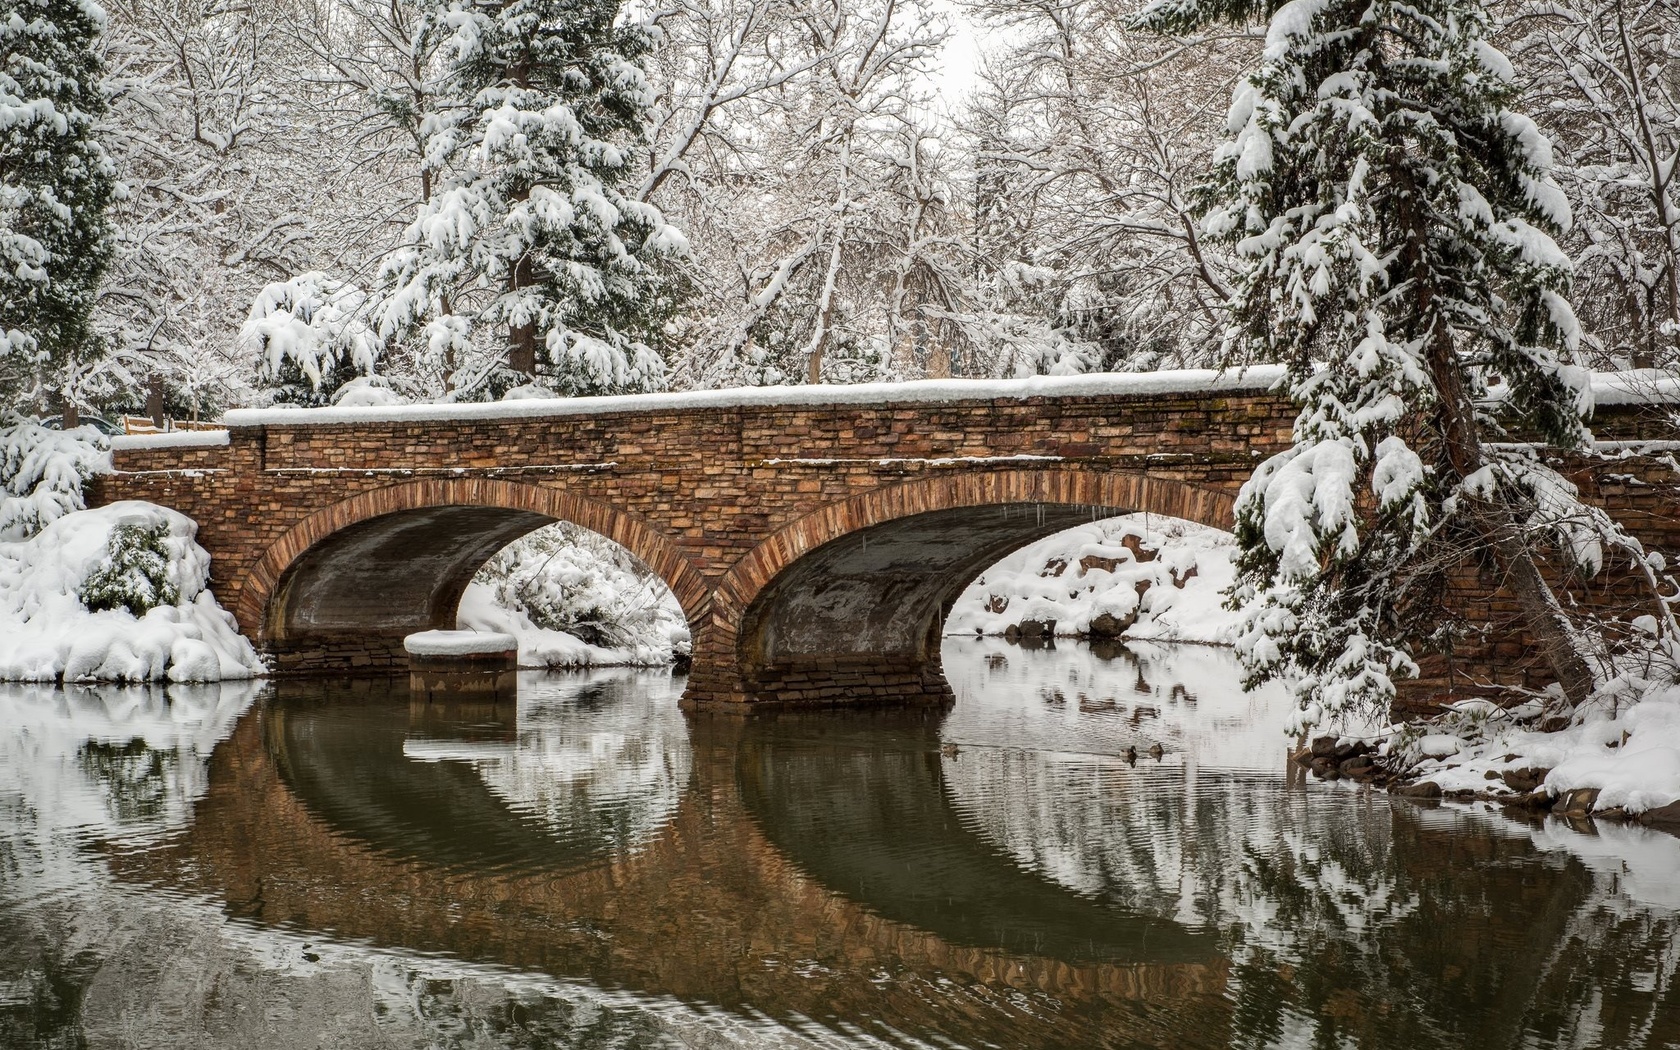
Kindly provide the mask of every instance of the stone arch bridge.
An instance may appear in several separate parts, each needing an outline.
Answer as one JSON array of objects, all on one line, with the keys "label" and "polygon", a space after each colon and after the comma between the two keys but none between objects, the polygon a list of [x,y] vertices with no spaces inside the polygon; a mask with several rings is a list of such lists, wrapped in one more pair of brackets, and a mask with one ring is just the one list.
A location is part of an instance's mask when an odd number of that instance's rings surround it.
[{"label": "stone arch bridge", "polygon": [[178,510],[199,522],[199,541],[212,555],[214,591],[280,673],[401,667],[403,635],[452,625],[461,593],[477,569],[504,544],[558,519],[584,526],[624,545],[669,583],[694,632],[687,703],[819,703],[949,696],[939,664],[939,635],[952,601],[986,566],[1027,542],[1094,518],[1143,510],[1229,529],[1234,496],[1257,462],[1286,444],[1295,414],[1268,371],[1218,376],[1203,372],[991,382],[910,383],[885,387],[793,388],[483,405],[232,412],[228,431],[118,441],[113,473],[95,480],[93,503],[143,498]]}]

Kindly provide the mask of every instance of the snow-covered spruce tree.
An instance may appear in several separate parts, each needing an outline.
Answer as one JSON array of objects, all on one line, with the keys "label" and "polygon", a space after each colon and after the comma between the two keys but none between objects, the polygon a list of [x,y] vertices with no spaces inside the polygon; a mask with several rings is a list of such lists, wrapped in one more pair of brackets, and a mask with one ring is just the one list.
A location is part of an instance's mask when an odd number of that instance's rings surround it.
[{"label": "snow-covered spruce tree", "polygon": [[434,0],[424,7],[423,46],[442,63],[444,80],[433,94],[438,108],[421,126],[434,189],[382,271],[389,287],[380,325],[381,336],[406,340],[447,377],[457,398],[492,396],[534,380],[562,395],[658,390],[665,385],[664,360],[654,347],[675,304],[674,285],[660,272],[666,259],[685,250],[684,240],[654,206],[634,200],[632,161],[653,98],[637,59],[648,48],[648,35],[634,25],[616,25],[619,0]]},{"label": "snow-covered spruce tree", "polygon": [[[1596,688],[1594,643],[1570,622],[1537,566],[1540,500],[1573,494],[1559,478],[1488,440],[1512,424],[1560,448],[1582,445],[1580,374],[1566,364],[1577,330],[1566,296],[1571,266],[1552,238],[1571,222],[1567,204],[1548,176],[1550,144],[1529,119],[1512,109],[1512,68],[1487,39],[1488,15],[1475,0],[1158,0],[1138,16],[1141,25],[1169,34],[1270,15],[1261,67],[1237,90],[1227,126],[1232,137],[1216,154],[1203,225],[1235,246],[1243,271],[1227,353],[1231,364],[1272,357],[1287,363],[1289,392],[1300,406],[1292,448],[1261,465],[1238,497],[1239,578],[1233,597],[1247,608],[1238,648],[1252,677],[1294,681],[1307,723],[1353,709],[1386,710],[1397,677],[1416,673],[1405,639],[1432,624],[1442,563],[1467,547],[1490,551],[1567,697],[1580,702]],[[1503,388],[1495,420],[1488,386],[1497,377]]]},{"label": "snow-covered spruce tree", "polygon": [[73,383],[77,368],[97,356],[98,343],[89,321],[95,294],[109,255],[106,209],[115,191],[113,168],[93,129],[106,106],[95,47],[106,16],[94,0],[0,0],[0,393],[12,409],[20,402],[63,394]]}]

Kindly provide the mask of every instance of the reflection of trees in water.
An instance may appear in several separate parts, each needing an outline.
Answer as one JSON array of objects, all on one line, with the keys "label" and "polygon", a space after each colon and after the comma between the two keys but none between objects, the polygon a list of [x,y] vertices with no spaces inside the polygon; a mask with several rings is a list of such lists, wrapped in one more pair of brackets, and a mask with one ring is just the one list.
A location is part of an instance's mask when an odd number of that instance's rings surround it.
[{"label": "reflection of trees in water", "polygon": [[[1501,816],[1454,808],[1422,808],[1365,792],[1286,786],[1278,738],[1220,739],[1241,708],[1227,687],[1130,656],[1101,665],[1099,656],[1058,661],[1048,682],[1031,676],[1036,652],[987,653],[958,672],[967,687],[943,734],[964,743],[940,762],[945,792],[961,819],[1025,868],[1093,898],[1222,933],[1233,966],[1228,991],[1237,1009],[1229,1045],[1245,1047],[1354,1045],[1375,1048],[1553,1045],[1627,1047],[1680,1046],[1680,999],[1673,979],[1680,970],[1680,922],[1670,906],[1627,891],[1634,874],[1620,878],[1615,845],[1602,847],[1612,861],[1590,866],[1595,838],[1566,831],[1538,852],[1526,827]],[[1194,754],[1160,767],[1142,758],[1134,768],[1115,753],[1146,702],[1160,715],[1159,738],[1279,771],[1263,777],[1214,771]],[[1651,841],[1621,844],[1621,859],[1644,873],[1680,871],[1680,842],[1636,830]]]},{"label": "reflection of trees in water", "polygon": [[158,819],[164,815],[169,800],[170,783],[179,779],[181,756],[179,749],[160,750],[148,746],[143,739],[135,737],[122,744],[93,740],[83,743],[78,754],[79,765],[85,774],[102,785],[112,817],[119,825]]},{"label": "reflection of trees in water", "polygon": [[212,751],[254,699],[260,687],[250,682],[216,685],[72,685],[0,684],[0,790],[10,790],[48,810],[53,827],[134,835],[179,826],[190,819],[192,804],[208,789],[208,764]]},{"label": "reflection of trees in water", "polygon": [[593,684],[575,693],[536,699],[520,705],[516,747],[492,757],[473,763],[489,790],[514,808],[558,829],[591,827],[611,842],[609,850],[627,850],[652,838],[673,817],[691,775],[692,760],[687,727],[676,704],[638,677]]},{"label": "reflection of trees in water", "polygon": [[[266,764],[279,737],[251,728],[221,752],[199,822],[149,854],[196,842],[181,868],[240,906],[268,908],[248,928],[288,922],[421,951],[469,950],[529,966],[554,965],[583,979],[575,986],[522,989],[415,961],[357,955],[380,1036],[400,1045],[641,1046],[672,1036],[644,1006],[604,1006],[575,987],[695,988],[744,1011],[827,1003],[846,1024],[863,1016],[908,1032],[984,1033],[1001,1045],[1124,1045],[1122,1014],[1170,1046],[1653,1047],[1680,1044],[1675,909],[1635,889],[1627,868],[1639,860],[1671,883],[1680,844],[1633,828],[1589,838],[1560,830],[1548,836],[1493,814],[1414,806],[1321,786],[1291,790],[1281,774],[1237,776],[1181,753],[1131,768],[1105,747],[1134,741],[1131,717],[1144,704],[1216,756],[1241,753],[1219,728],[1248,709],[1218,692],[1212,671],[1157,675],[1135,660],[1102,705],[1079,706],[1074,679],[1100,685],[1091,665],[1055,669],[1067,706],[1047,705],[1013,652],[956,671],[995,676],[992,698],[942,724],[883,713],[816,712],[748,729],[680,718],[665,685],[601,682],[532,700],[497,725],[474,713],[440,725],[389,703],[274,704],[251,717],[288,721],[311,766],[343,759],[345,776],[321,785],[365,791],[369,773],[451,774],[436,785],[450,797],[475,792],[484,808],[444,812],[421,854],[365,847],[321,821]],[[197,730],[167,732],[156,710],[133,698],[38,723],[27,764],[20,735],[0,736],[0,892],[33,898],[6,866],[39,867],[36,811],[47,805],[52,827],[114,827],[106,800],[151,826],[151,805],[192,806],[199,797],[169,786],[174,760],[209,753]],[[108,1023],[137,1003],[157,1011],[157,1032],[181,1037],[180,1017],[250,1017],[227,1003],[368,1007],[360,976],[305,994],[305,970],[183,951],[179,930],[162,930],[106,961],[92,1002]],[[27,1020],[0,1011],[0,1045],[31,1045],[17,1024],[49,1024],[93,978],[70,932],[46,930],[39,911],[0,935],[0,980],[31,998]],[[709,803],[692,836],[670,835],[610,871],[596,864],[595,842],[527,872],[471,838],[485,816],[523,810],[509,841],[523,851],[587,817],[619,850],[661,824],[671,788],[688,784],[692,767]],[[1096,946],[1115,959],[1133,947],[1145,962],[1134,968],[1067,966]],[[437,844],[461,840],[480,878],[465,881]],[[342,810],[369,843],[391,810]],[[1207,966],[1155,966],[1177,942]],[[147,871],[145,859],[123,850],[98,862]],[[964,734],[957,755],[940,755],[953,722]],[[1602,843],[1601,863],[1583,862],[1580,842]],[[1281,756],[1275,740],[1254,736],[1270,760]],[[1118,982],[1093,994],[1092,973]],[[206,944],[229,936],[211,923]]]},{"label": "reflection of trees in water", "polygon": [[1526,1028],[1537,1035],[1534,1046],[1571,1046],[1564,1033],[1599,1032],[1601,1045],[1611,1047],[1680,1046],[1680,1002],[1676,1002],[1676,978],[1680,971],[1680,919],[1633,904],[1615,892],[1614,877],[1595,872],[1595,895],[1572,913],[1561,936],[1544,961],[1538,993],[1529,1004]]}]

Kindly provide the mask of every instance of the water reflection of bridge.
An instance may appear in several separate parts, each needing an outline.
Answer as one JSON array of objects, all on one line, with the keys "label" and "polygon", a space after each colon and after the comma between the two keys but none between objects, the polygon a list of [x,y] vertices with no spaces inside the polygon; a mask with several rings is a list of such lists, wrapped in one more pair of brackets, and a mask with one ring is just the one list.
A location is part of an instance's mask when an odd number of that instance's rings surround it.
[{"label": "water reflection of bridge", "polygon": [[554,827],[492,793],[471,764],[412,758],[404,741],[452,734],[471,749],[508,732],[507,711],[443,712],[420,705],[403,718],[400,697],[371,695],[355,701],[291,697],[251,711],[213,757],[209,788],[190,830],[155,852],[111,857],[119,876],[223,898],[234,916],[381,945],[450,955],[768,1016],[873,1030],[888,1021],[905,1035],[1024,1046],[1175,1045],[1174,1026],[1160,1028],[1159,1007],[1207,1032],[1227,1027],[1226,964],[1212,938],[1165,919],[1101,904],[1022,870],[956,819],[943,792],[936,720],[919,712],[880,713],[860,722],[812,714],[690,720],[693,774],[670,819],[633,849],[603,829]]}]

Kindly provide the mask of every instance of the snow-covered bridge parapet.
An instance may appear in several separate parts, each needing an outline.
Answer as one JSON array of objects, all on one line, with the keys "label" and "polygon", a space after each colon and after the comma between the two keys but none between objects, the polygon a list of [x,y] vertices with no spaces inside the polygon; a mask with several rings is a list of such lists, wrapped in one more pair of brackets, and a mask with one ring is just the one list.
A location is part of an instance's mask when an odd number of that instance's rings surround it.
[{"label": "snow-covered bridge parapet", "polygon": [[551,521],[569,520],[624,544],[669,583],[694,629],[695,658],[688,694],[692,702],[835,702],[949,695],[938,663],[940,625],[954,597],[988,564],[1022,544],[1096,516],[1146,510],[1228,529],[1235,494],[1256,463],[1287,445],[1295,411],[1271,388],[1277,374],[1189,372],[992,382],[942,382],[870,387],[806,387],[495,404],[230,413],[226,444],[147,442],[114,451],[115,472],[96,481],[93,500],[147,499],[197,519],[218,595],[281,672],[402,667],[401,638],[416,631],[452,627],[461,592],[480,565],[509,540]]}]

